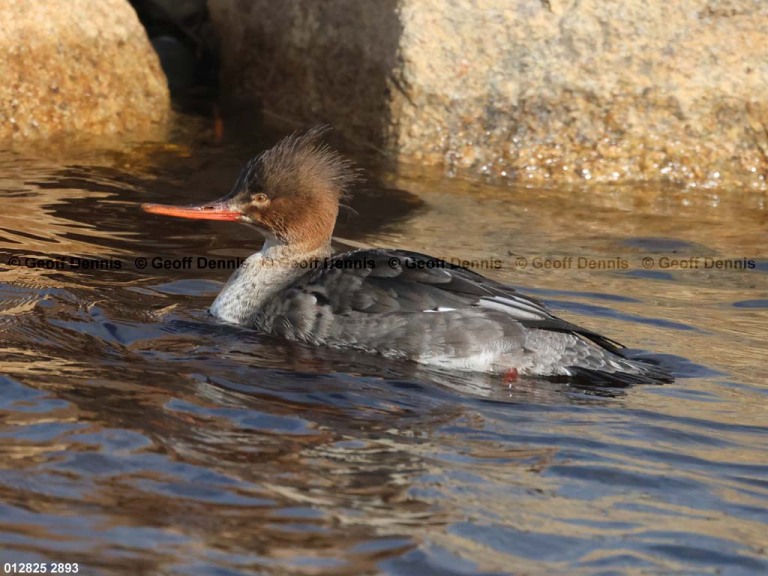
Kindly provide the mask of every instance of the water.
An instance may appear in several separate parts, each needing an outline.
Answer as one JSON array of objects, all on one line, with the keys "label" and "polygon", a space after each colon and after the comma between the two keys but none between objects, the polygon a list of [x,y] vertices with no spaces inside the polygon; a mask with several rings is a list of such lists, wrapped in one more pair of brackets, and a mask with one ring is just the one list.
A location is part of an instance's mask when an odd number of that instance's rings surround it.
[{"label": "water", "polygon": [[[675,384],[614,390],[524,379],[508,387],[495,378],[444,373],[358,354],[342,354],[278,340],[214,323],[204,311],[231,271],[199,269],[197,258],[228,259],[247,256],[260,242],[245,226],[150,217],[137,208],[142,201],[197,202],[227,192],[249,150],[240,146],[214,148],[198,142],[190,146],[141,146],[119,152],[89,153],[63,160],[0,152],[0,334],[0,562],[71,562],[85,574],[590,574],[764,574],[768,572],[768,435],[765,333],[768,326],[768,260],[765,194],[748,191],[679,190],[660,187],[542,190],[465,183],[410,168],[398,175],[376,166],[367,184],[340,223],[338,237],[351,243],[391,246],[473,261],[481,272],[524,288],[569,319],[602,332],[664,363],[677,374]],[[754,262],[754,269],[707,269],[705,259]],[[88,257],[99,269],[72,268],[72,257]],[[602,263],[603,269],[579,267],[579,258]],[[679,261],[662,268],[662,257]]]}]

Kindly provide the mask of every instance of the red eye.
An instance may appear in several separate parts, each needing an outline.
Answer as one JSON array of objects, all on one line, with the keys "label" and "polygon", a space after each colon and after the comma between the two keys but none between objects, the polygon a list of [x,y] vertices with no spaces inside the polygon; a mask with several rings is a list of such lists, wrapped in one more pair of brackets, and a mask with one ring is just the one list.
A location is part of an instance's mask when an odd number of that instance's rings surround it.
[{"label": "red eye", "polygon": [[269,199],[267,195],[263,193],[259,193],[254,196],[254,201],[258,204],[263,204],[268,203]]}]

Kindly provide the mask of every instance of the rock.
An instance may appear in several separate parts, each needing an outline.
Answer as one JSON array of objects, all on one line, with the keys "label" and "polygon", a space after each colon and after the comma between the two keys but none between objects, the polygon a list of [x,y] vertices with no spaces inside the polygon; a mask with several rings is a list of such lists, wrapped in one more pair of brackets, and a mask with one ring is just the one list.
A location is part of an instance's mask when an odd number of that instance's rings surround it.
[{"label": "rock", "polygon": [[168,88],[157,58],[135,13],[126,0],[47,0],[43,2],[31,2],[27,0],[3,0],[0,4],[0,79],[0,141],[20,142],[74,134],[85,137],[110,135],[135,139],[156,137],[163,132],[170,108]]},{"label": "rock", "polygon": [[397,0],[366,2],[355,0],[333,0],[318,2],[307,0],[209,0],[209,13],[220,38],[224,88],[241,96],[255,96],[261,99],[265,109],[313,122],[326,121],[350,134],[362,135],[369,142],[384,143],[391,103],[389,78],[396,65],[396,50],[401,30],[396,12]]},{"label": "rock", "polygon": [[379,3],[348,0],[209,0],[210,15],[221,36],[225,87],[232,92],[260,97],[266,109],[307,122],[328,121],[352,136],[380,145],[403,161],[443,165],[449,171],[471,170],[526,182],[605,182],[658,179],[703,186],[735,185],[766,186],[768,158],[768,3],[745,0],[682,0],[678,2],[528,0],[385,0]]}]

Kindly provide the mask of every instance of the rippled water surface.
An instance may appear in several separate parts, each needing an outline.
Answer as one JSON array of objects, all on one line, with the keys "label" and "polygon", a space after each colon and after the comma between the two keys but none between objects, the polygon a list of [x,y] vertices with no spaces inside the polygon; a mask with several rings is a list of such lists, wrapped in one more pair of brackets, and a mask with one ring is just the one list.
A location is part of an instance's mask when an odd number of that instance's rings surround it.
[{"label": "rippled water surface", "polygon": [[[0,152],[0,372],[0,562],[59,561],[75,563],[87,574],[704,574],[768,574],[768,434],[766,360],[768,317],[768,213],[763,192],[686,190],[665,187],[541,190],[442,179],[412,170],[399,175],[375,168],[340,223],[337,237],[351,244],[391,246],[471,261],[482,273],[509,282],[548,302],[560,315],[606,334],[667,365],[678,378],[673,384],[615,390],[523,379],[509,386],[495,378],[447,373],[293,344],[215,323],[205,310],[231,271],[201,269],[199,258],[224,260],[247,256],[261,244],[254,232],[234,224],[170,220],[142,213],[137,206],[146,200],[187,203],[211,199],[228,190],[250,149],[200,145],[142,146],[120,153],[86,154],[61,161]],[[745,262],[747,269],[707,268],[707,261]],[[72,267],[74,256],[93,260],[88,269]]]}]

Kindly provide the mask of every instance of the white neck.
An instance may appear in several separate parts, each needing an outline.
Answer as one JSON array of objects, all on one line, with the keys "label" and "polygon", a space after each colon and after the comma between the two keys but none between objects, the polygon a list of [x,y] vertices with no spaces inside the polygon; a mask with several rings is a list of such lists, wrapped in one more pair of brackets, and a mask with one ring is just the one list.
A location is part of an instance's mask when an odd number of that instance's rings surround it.
[{"label": "white neck", "polygon": [[261,250],[256,254],[260,253],[265,256],[268,254],[275,255],[279,252],[285,249],[285,244],[273,237],[267,236]]},{"label": "white neck", "polygon": [[302,262],[329,257],[331,252],[329,244],[309,253],[297,252],[276,239],[268,238],[260,251],[248,257],[232,275],[209,309],[210,313],[225,322],[248,325],[252,323],[253,318],[267,301],[289,286],[296,279],[310,270],[310,266],[302,266]]}]

